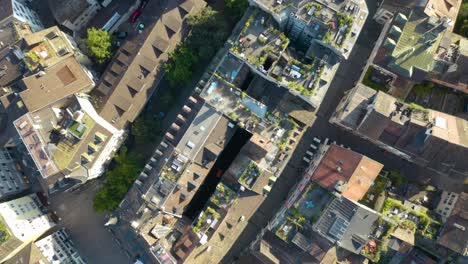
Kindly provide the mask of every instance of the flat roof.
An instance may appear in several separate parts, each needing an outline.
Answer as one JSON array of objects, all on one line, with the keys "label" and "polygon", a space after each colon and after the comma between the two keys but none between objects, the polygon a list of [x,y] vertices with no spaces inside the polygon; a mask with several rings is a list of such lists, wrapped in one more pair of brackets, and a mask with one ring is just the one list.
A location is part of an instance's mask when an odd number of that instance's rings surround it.
[{"label": "flat roof", "polygon": [[0,204],[0,213],[5,222],[15,237],[24,242],[31,240],[36,238],[51,228],[55,225],[38,207],[38,206],[31,196],[26,196],[6,202]]},{"label": "flat roof", "polygon": [[462,0],[428,0],[425,8],[424,11],[428,16],[436,16],[440,18],[445,17],[449,18],[450,22],[449,23],[451,29],[455,24],[460,7],[462,3]]},{"label": "flat roof", "polygon": [[19,94],[27,109],[31,112],[35,111],[81,91],[92,88],[94,84],[93,80],[88,75],[74,57],[68,57],[68,58],[44,70],[44,73],[40,73],[24,78],[21,82],[25,89],[26,90],[20,92]]},{"label": "flat roof", "polygon": [[[79,109],[83,113],[80,122],[76,122],[67,113],[63,114],[62,118],[58,118],[53,106],[42,108],[32,113],[28,113],[16,120],[14,124],[23,141],[26,146],[43,177],[51,181],[55,178],[50,176],[52,176],[59,172],[64,172],[69,173],[80,167],[90,168],[114,133],[118,133],[118,131],[100,118],[91,108],[91,103],[85,99],[75,98],[66,102],[61,100],[61,106],[66,105],[71,108]],[[67,133],[59,135],[53,132],[58,125]],[[87,172],[82,173],[82,176],[87,176]]]},{"label": "flat roof", "polygon": [[178,144],[175,149],[180,153],[192,161],[203,146],[205,142],[219,121],[222,116],[222,114],[208,104],[204,104],[190,125]]}]

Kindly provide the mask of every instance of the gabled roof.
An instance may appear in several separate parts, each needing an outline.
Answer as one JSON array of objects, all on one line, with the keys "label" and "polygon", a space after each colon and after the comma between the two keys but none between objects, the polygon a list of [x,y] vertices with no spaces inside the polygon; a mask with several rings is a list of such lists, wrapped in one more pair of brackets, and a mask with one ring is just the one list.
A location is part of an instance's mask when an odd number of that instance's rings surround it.
[{"label": "gabled roof", "polygon": [[451,215],[448,219],[445,225],[439,240],[439,244],[461,254],[466,254],[468,250],[468,193],[461,193],[453,210]]},{"label": "gabled roof", "polygon": [[179,34],[168,34],[166,27],[172,31],[177,32],[182,28],[182,19],[177,7],[188,1],[194,4],[193,12],[203,7],[206,3],[201,0],[175,0],[167,2],[166,9],[166,13],[149,28],[136,38],[134,40],[125,42],[109,65],[103,76],[110,74],[118,76],[112,83],[103,78],[92,93],[96,100],[94,102],[99,113],[103,118],[115,125],[119,129],[125,127],[129,122],[133,122],[145,104],[161,77],[159,66],[167,60],[168,56],[167,52],[171,51],[181,39]]},{"label": "gabled roof", "polygon": [[322,187],[331,191],[341,182],[344,187],[342,191],[343,196],[354,201],[359,201],[365,194],[383,167],[383,165],[377,162],[351,150],[332,144],[313,173],[311,180],[318,183]]}]

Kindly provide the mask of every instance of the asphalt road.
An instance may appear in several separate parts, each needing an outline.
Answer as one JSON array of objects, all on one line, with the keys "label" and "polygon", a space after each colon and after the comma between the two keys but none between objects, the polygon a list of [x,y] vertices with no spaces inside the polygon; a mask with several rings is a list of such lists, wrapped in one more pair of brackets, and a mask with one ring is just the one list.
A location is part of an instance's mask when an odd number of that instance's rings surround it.
[{"label": "asphalt road", "polygon": [[[249,224],[232,248],[226,255],[224,261],[228,262],[240,254],[274,215],[280,204],[284,202],[289,191],[301,177],[305,166],[302,159],[307,148],[311,143],[313,137],[326,138],[352,148],[352,149],[384,164],[387,170],[398,170],[412,179],[422,183],[445,186],[449,188],[461,188],[449,179],[442,179],[430,171],[415,165],[390,154],[385,154],[376,146],[333,125],[328,122],[329,118],[346,91],[354,87],[360,76],[380,32],[380,27],[372,21],[372,16],[376,10],[375,1],[368,0],[370,14],[367,22],[348,61],[342,63],[321,107],[317,110],[317,117],[313,124],[306,132],[286,168],[268,197],[249,222]],[[97,214],[92,210],[92,200],[97,189],[97,183],[90,183],[73,193],[62,193],[51,196],[51,207],[62,219],[60,224],[68,229],[72,239],[80,253],[88,263],[129,263],[130,259],[124,252],[115,238],[104,226],[106,216]],[[126,237],[127,242],[137,247],[135,238]],[[136,252],[141,250],[132,247]]]},{"label": "asphalt road", "polygon": [[373,21],[372,17],[376,10],[375,1],[368,0],[369,16],[349,59],[341,64],[321,106],[317,111],[315,120],[312,125],[306,132],[293,155],[290,162],[280,176],[271,192],[251,220],[241,236],[224,258],[222,263],[227,263],[239,256],[255,238],[263,227],[271,220],[281,204],[286,200],[289,191],[301,178],[306,165],[302,160],[308,147],[312,142],[312,138],[317,137],[322,139],[329,138],[332,143],[334,141],[384,164],[386,170],[397,170],[407,177],[412,181],[422,184],[438,186],[451,191],[463,191],[463,179],[456,179],[440,175],[432,171],[407,161],[390,153],[385,153],[377,146],[334,125],[329,123],[329,119],[340,101],[343,97],[345,92],[353,88],[361,75],[380,33],[382,27]]},{"label": "asphalt road", "polygon": [[125,255],[112,235],[104,226],[107,220],[105,215],[96,213],[92,207],[92,201],[103,179],[90,182],[75,191],[70,191],[57,193],[50,196],[50,209],[55,212],[62,220],[58,223],[59,227],[65,227],[71,238],[79,254],[82,256],[86,263],[106,263],[119,264],[130,263],[130,259]]},{"label": "asphalt road", "polygon": [[306,165],[302,160],[308,147],[312,143],[312,139],[316,137],[324,139],[329,138],[331,142],[335,141],[341,144],[382,163],[387,170],[396,170],[407,176],[411,180],[422,184],[442,186],[448,190],[461,191],[464,186],[459,184],[460,179],[450,179],[439,175],[429,170],[416,165],[390,153],[386,154],[377,146],[334,125],[329,123],[329,119],[345,92],[353,88],[361,75],[381,30],[381,26],[371,20],[376,8],[374,1],[367,1],[369,6],[369,17],[349,59],[341,64],[321,106],[317,111],[316,118],[312,125],[306,132],[293,155],[290,162],[285,169],[267,198],[249,222],[249,224],[232,248],[226,255],[222,262],[229,262],[239,256],[255,238],[262,228],[272,219],[280,204],[284,203],[290,190],[301,178]]}]

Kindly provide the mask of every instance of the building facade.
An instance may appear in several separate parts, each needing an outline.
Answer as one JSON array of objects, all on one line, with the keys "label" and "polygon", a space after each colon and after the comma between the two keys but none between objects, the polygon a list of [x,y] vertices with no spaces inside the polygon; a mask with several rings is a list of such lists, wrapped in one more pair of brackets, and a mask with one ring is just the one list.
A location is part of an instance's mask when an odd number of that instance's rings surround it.
[{"label": "building facade", "polygon": [[83,264],[85,263],[74,247],[74,245],[69,236],[64,229],[61,229],[35,242],[35,244],[39,249],[44,257],[51,263],[76,264]]},{"label": "building facade", "polygon": [[101,8],[101,6],[97,0],[48,0],[49,6],[57,22],[74,32],[76,32],[83,28],[97,13]]},{"label": "building facade", "polygon": [[25,3],[25,1],[19,0],[8,0],[11,1],[12,7],[12,14],[15,19],[19,21],[28,23],[33,31],[38,31],[43,29],[44,27],[39,17],[36,12],[29,8]]}]

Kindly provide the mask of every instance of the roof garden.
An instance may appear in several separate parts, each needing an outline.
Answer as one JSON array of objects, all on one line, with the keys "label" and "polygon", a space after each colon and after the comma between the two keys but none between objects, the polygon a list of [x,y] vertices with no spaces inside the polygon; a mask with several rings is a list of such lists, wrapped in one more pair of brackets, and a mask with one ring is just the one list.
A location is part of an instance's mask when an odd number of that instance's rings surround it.
[{"label": "roof garden", "polygon": [[60,31],[57,27],[53,27],[25,36],[25,41],[29,49],[24,52],[24,59],[28,68],[31,70],[35,70],[39,66],[45,67],[53,65],[60,61],[62,57],[72,52],[72,46],[65,37]]},{"label": "roof garden", "polygon": [[[66,136],[60,139],[57,144],[57,148],[55,152],[52,157],[57,167],[61,170],[67,168],[70,164],[73,159],[78,153],[81,148],[82,139],[89,133],[91,133],[91,131],[95,125],[95,121],[87,114],[84,114],[80,122],[75,121],[73,120],[67,130],[71,136],[70,137]],[[86,162],[90,162],[93,158],[93,152],[92,148],[82,154]]]},{"label": "roof garden", "polygon": [[402,202],[398,200],[391,198],[387,198],[383,206],[382,210],[382,214],[387,217],[391,219],[396,223],[404,228],[408,228],[423,236],[428,239],[434,239],[438,232],[440,228],[440,222],[434,219],[434,218],[426,208],[421,206],[416,206],[412,203],[408,202]]},{"label": "roof garden", "polygon": [[198,234],[205,234],[211,230],[209,229],[214,229],[214,231],[219,223],[220,223],[221,219],[221,214],[218,212],[213,208],[208,206],[204,211],[202,211],[196,220],[193,225],[193,231]]},{"label": "roof garden", "polygon": [[304,0],[290,0],[286,1],[280,0],[254,0],[253,2],[262,9],[272,14],[279,24],[286,23],[290,29],[289,34],[297,34],[297,32],[307,32],[302,40],[304,44],[309,45],[314,40],[323,41],[324,44],[332,48],[341,56],[347,58],[351,51],[363,26],[368,14],[368,10],[365,1],[348,1],[342,0],[328,1],[316,0],[312,1]]},{"label": "roof garden", "polygon": [[56,54],[52,46],[46,41],[45,41],[34,47],[28,51],[24,53],[25,57],[24,57],[26,64],[29,69],[33,71],[34,70],[40,65],[41,66],[46,66],[46,61],[52,57],[56,56]]},{"label": "roof garden", "polygon": [[239,178],[239,183],[248,188],[249,189],[251,189],[257,179],[261,175],[263,171],[252,161],[251,160],[248,166],[247,166]]},{"label": "roof garden", "polygon": [[[305,61],[301,61],[302,57],[296,51],[288,48],[290,41],[284,32],[280,32],[276,27],[273,18],[265,13],[255,10],[247,20],[241,32],[230,51],[241,61],[247,62],[250,67],[264,75],[270,80],[279,82],[282,86],[295,91],[308,97],[310,97],[314,88],[317,84],[316,79],[320,66],[318,60],[311,63]],[[235,79],[240,69],[233,69],[227,81]],[[232,59],[224,63],[238,63]],[[230,67],[224,66],[224,70]]]},{"label": "roof garden", "polygon": [[237,198],[237,193],[233,190],[224,184],[220,182],[217,186],[215,191],[213,195],[211,196],[210,201],[212,203],[219,207],[225,208],[231,205],[233,201]]},{"label": "roof garden", "polygon": [[275,234],[283,240],[290,241],[299,230],[302,229],[305,224],[314,224],[322,214],[324,210],[333,196],[326,190],[312,182],[311,181],[302,193],[287,211],[285,215],[282,216],[276,228]]},{"label": "roof garden", "polygon": [[79,139],[83,139],[82,138],[85,133],[87,129],[86,125],[83,123],[75,121],[74,120],[68,129],[68,130],[72,135]]},{"label": "roof garden", "polygon": [[3,221],[0,221],[0,245],[9,240],[11,236],[10,232],[6,226]]}]

